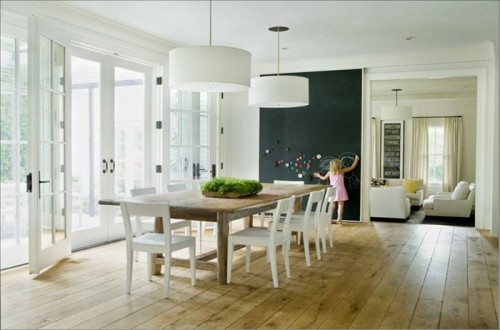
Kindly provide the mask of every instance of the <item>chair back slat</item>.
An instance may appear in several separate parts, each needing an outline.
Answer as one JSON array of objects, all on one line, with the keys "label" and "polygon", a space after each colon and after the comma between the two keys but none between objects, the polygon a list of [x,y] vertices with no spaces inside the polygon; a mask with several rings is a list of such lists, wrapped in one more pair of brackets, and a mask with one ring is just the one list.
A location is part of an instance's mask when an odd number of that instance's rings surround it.
[{"label": "chair back slat", "polygon": [[[296,197],[292,196],[289,198],[278,200],[278,204],[273,214],[273,219],[271,223],[271,227],[268,229],[271,231],[270,236],[273,245],[274,243],[276,234],[278,230],[278,224],[283,214],[285,214],[285,217],[283,229],[284,233],[290,233],[290,220],[294,209],[294,205]],[[285,234],[286,239],[289,239],[289,235]]]},{"label": "chair back slat", "polygon": [[273,183],[276,184],[289,184],[300,185],[304,185],[304,181],[299,181],[283,180],[274,180]]},{"label": "chair back slat", "polygon": [[171,238],[170,219],[170,209],[168,204],[149,203],[139,202],[129,202],[125,201],[120,203],[120,205],[124,222],[125,232],[125,236],[127,241],[132,240],[133,235],[131,221],[131,216],[152,217],[162,217],[164,235],[165,235],[166,242],[170,242]]},{"label": "chair back slat", "polygon": [[330,219],[332,218],[333,208],[333,200],[332,200],[334,196],[336,191],[336,187],[331,187],[327,188],[324,196],[322,205],[321,210],[321,216],[326,217],[324,218]]},{"label": "chair back slat", "polygon": [[175,184],[168,184],[167,186],[167,190],[168,192],[172,192],[187,191],[188,190],[187,185],[186,183],[179,183]]},{"label": "chair back slat", "polygon": [[131,196],[139,196],[152,194],[156,194],[157,192],[156,188],[154,187],[145,187],[143,188],[135,188],[130,190],[131,194]]},{"label": "chair back slat", "polygon": [[[310,193],[309,192],[306,208],[304,215],[304,226],[311,223],[319,221],[319,217],[321,212],[322,203],[324,194],[325,194],[325,190],[324,189],[319,191],[314,191]],[[313,212],[313,207],[316,203],[316,207],[314,211]]]}]

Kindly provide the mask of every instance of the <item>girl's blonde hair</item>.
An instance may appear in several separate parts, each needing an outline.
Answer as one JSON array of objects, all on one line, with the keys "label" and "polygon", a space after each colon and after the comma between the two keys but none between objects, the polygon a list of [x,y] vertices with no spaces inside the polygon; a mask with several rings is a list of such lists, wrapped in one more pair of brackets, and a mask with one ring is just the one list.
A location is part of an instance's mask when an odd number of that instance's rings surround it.
[{"label": "girl's blonde hair", "polygon": [[330,172],[331,172],[336,175],[336,174],[340,174],[340,173],[342,166],[341,162],[339,159],[335,159],[330,161]]}]

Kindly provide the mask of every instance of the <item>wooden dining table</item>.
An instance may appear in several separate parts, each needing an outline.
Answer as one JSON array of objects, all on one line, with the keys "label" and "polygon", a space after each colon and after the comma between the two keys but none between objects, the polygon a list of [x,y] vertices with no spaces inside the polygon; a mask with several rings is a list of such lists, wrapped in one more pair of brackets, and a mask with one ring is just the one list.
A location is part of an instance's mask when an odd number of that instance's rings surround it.
[{"label": "wooden dining table", "polygon": [[[227,255],[229,228],[229,222],[246,217],[246,226],[252,226],[253,215],[274,209],[277,205],[278,200],[290,197],[294,195],[299,198],[315,191],[326,189],[325,185],[297,185],[264,183],[262,192],[256,195],[242,198],[222,198],[204,197],[200,191],[186,191],[130,197],[118,199],[105,199],[99,200],[99,205],[108,205],[119,206],[121,201],[128,201],[152,203],[169,203],[171,218],[201,221],[217,222],[217,251],[197,256],[197,268],[213,269],[217,270],[217,280],[219,284],[226,284],[227,266]],[[155,268],[153,272],[158,274],[164,261],[160,255],[153,262]],[[155,222],[155,231],[162,233],[161,222],[158,217]],[[172,265],[184,266],[190,264],[186,261],[174,260]],[[209,260],[217,259],[216,265]]]}]

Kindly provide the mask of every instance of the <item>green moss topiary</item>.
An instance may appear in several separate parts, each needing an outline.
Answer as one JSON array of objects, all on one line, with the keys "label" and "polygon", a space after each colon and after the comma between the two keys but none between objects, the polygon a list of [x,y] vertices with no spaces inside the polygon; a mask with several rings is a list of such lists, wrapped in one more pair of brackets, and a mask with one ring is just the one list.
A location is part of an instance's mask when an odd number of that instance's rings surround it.
[{"label": "green moss topiary", "polygon": [[237,195],[244,196],[254,195],[262,191],[263,187],[261,183],[255,180],[238,179],[234,178],[226,177],[219,178],[215,178],[202,184],[201,189],[202,193],[207,196],[214,196],[214,194],[219,195],[222,197],[229,194],[233,195]]}]

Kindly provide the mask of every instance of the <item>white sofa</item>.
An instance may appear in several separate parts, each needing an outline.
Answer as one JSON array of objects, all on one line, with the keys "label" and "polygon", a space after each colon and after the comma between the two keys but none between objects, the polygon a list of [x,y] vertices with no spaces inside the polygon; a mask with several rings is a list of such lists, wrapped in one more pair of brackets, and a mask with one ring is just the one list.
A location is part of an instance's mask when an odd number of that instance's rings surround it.
[{"label": "white sofa", "polygon": [[406,194],[403,186],[390,187],[384,186],[386,187],[371,187],[370,192],[370,216],[378,218],[406,219],[410,216],[411,206],[410,201]]},{"label": "white sofa", "polygon": [[[419,184],[418,188],[415,193],[407,192],[406,191],[406,195],[409,199],[412,206],[415,206],[419,208],[422,206],[424,198],[423,181],[422,179],[410,179],[413,180],[418,180]],[[387,184],[389,187],[402,186],[403,186],[403,183],[404,179],[385,179],[387,180]]]},{"label": "white sofa", "polygon": [[475,201],[475,184],[462,181],[460,181],[453,192],[436,194],[437,195],[432,195],[427,199],[424,200],[423,205],[426,217],[429,216],[456,217],[463,217],[467,218],[471,216]]}]

